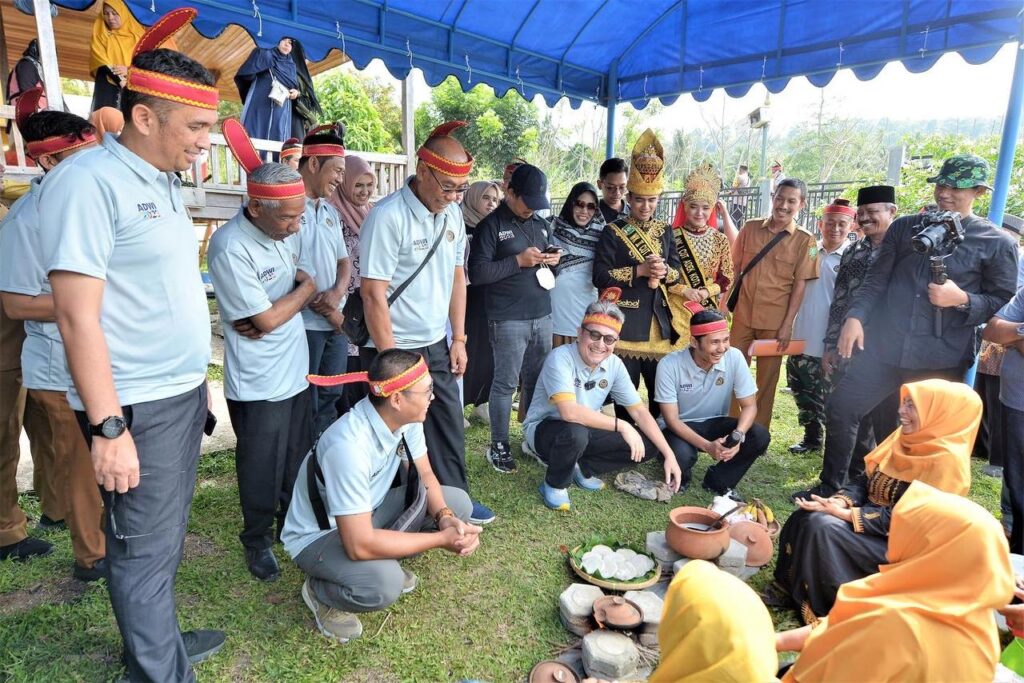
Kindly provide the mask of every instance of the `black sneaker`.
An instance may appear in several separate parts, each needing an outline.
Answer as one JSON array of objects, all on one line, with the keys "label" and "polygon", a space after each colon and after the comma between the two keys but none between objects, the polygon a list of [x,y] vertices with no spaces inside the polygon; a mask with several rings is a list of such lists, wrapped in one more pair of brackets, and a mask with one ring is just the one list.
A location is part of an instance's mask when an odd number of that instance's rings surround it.
[{"label": "black sneaker", "polygon": [[50,554],[53,550],[53,544],[39,538],[27,537],[16,543],[0,547],[0,560],[10,560],[18,562],[23,562],[36,557],[42,557]]},{"label": "black sneaker", "polygon": [[182,637],[190,664],[194,665],[206,660],[220,650],[224,645],[226,637],[224,632],[215,630],[196,630],[183,632]]},{"label": "black sneaker", "polygon": [[108,565],[105,558],[99,558],[91,568],[83,567],[75,563],[73,570],[73,575],[77,580],[85,582],[93,582],[108,577]]},{"label": "black sneaker", "polygon": [[486,455],[487,459],[495,470],[502,473],[510,473],[516,471],[516,465],[507,442],[493,442],[489,448]]},{"label": "black sneaker", "polygon": [[65,520],[55,520],[44,514],[42,514],[36,525],[37,529],[44,532],[51,532],[65,530],[67,525]]}]

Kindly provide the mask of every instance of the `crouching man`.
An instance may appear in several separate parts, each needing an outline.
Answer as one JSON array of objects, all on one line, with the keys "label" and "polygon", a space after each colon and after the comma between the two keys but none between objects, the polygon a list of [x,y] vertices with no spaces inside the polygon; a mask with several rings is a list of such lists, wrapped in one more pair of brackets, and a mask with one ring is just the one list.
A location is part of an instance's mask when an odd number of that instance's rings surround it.
[{"label": "crouching man", "polygon": [[422,424],[434,393],[428,366],[418,353],[392,348],[375,356],[367,372],[333,376],[310,376],[310,382],[321,387],[368,381],[370,394],[325,430],[300,468],[282,535],[284,547],[307,577],[300,591],[322,634],[343,643],[360,636],[363,629],[356,613],[381,610],[415,588],[416,576],[401,567],[398,560],[438,547],[465,557],[477,549],[482,528],[466,523],[472,511],[471,499],[463,489],[440,485],[429,463]]},{"label": "crouching man", "polygon": [[[720,312],[700,309],[699,304],[690,301],[686,308],[697,309],[690,321],[691,337],[689,348],[670,353],[658,362],[655,397],[666,425],[664,434],[682,468],[684,487],[689,484],[692,469],[699,450],[708,453],[716,464],[707,469],[702,487],[719,495],[730,495],[756,458],[767,450],[770,440],[769,429],[754,423],[757,413],[757,389],[742,353],[730,345],[730,333],[727,321]],[[729,417],[730,401],[734,395],[741,409],[738,418]]]},{"label": "crouching man", "polygon": [[[660,453],[664,460],[665,481],[675,492],[680,486],[680,469],[655,420],[641,400],[621,359],[612,354],[625,318],[617,305],[607,301],[596,301],[587,307],[574,344],[560,346],[549,353],[542,368],[524,424],[524,449],[549,467],[540,488],[541,495],[548,508],[567,511],[571,507],[567,488],[572,482],[586,490],[600,490],[605,484],[597,475],[621,469],[633,463],[638,463]],[[609,394],[617,405],[624,407],[639,428],[600,411]]]}]

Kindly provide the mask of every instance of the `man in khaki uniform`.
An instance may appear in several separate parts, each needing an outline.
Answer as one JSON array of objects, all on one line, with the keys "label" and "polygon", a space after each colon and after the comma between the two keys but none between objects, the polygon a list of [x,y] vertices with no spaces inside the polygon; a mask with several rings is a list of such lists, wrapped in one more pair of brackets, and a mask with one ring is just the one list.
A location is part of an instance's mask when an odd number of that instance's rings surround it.
[{"label": "man in khaki uniform", "polygon": [[[819,277],[816,240],[812,234],[797,226],[794,219],[805,206],[806,186],[801,180],[787,178],[780,182],[772,201],[771,217],[748,221],[740,232],[734,247],[737,269],[741,274],[732,286],[739,289],[738,298],[731,296],[733,318],[731,332],[731,344],[741,350],[749,363],[748,348],[755,339],[777,339],[779,352],[784,352],[792,337],[793,325],[804,296],[807,281]],[[757,423],[768,428],[771,422],[773,403],[782,360],[780,356],[758,356],[757,369]],[[787,233],[751,270],[748,265],[781,231]]]}]

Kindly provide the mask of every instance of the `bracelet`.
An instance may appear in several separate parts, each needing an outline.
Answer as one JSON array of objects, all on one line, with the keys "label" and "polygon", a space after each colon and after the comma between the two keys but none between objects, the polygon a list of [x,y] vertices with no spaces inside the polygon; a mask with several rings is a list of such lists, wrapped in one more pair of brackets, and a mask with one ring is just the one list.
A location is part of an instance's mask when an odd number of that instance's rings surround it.
[{"label": "bracelet", "polygon": [[436,525],[439,525],[442,518],[449,517],[455,517],[454,513],[447,505],[439,510],[434,514],[433,518]]},{"label": "bracelet", "polygon": [[467,342],[468,338],[465,334],[461,336],[453,336],[452,339],[452,343],[460,342],[464,344]]}]

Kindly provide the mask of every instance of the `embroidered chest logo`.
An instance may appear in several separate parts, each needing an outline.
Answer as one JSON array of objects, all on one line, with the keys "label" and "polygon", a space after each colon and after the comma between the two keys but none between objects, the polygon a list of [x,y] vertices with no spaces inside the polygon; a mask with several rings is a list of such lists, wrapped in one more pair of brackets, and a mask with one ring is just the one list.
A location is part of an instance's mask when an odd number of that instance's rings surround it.
[{"label": "embroidered chest logo", "polygon": [[258,274],[258,278],[261,283],[266,283],[271,282],[276,279],[276,267],[272,266],[263,270]]},{"label": "embroidered chest logo", "polygon": [[420,251],[427,250],[430,245],[429,240],[425,239],[417,239],[413,240],[413,249],[416,251]]},{"label": "embroidered chest logo", "polygon": [[602,389],[606,389],[608,386],[608,381],[605,379],[603,379],[599,381],[598,386]]},{"label": "embroidered chest logo", "polygon": [[499,241],[505,241],[510,240],[515,238],[515,233],[511,230],[501,230],[498,234]]},{"label": "embroidered chest logo", "polygon": [[574,386],[575,388],[579,388],[581,386],[581,382],[579,378],[577,377],[578,378],[574,378]]},{"label": "embroidered chest logo", "polygon": [[679,388],[681,392],[685,392],[686,393],[691,392],[693,389],[693,384],[691,383],[685,383],[687,384],[682,384]]},{"label": "embroidered chest logo", "polygon": [[143,202],[137,204],[137,212],[147,219],[159,219],[161,215],[155,203],[153,202]]},{"label": "embroidered chest logo", "polygon": [[405,459],[407,456],[407,451],[404,442],[401,442],[397,449],[397,454],[399,458]]},{"label": "embroidered chest logo", "polygon": [[720,386],[724,384],[724,381],[725,383],[724,377],[718,377],[715,382],[716,386]]}]

